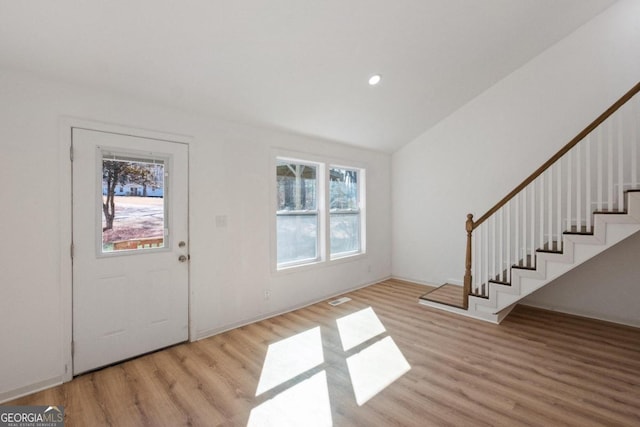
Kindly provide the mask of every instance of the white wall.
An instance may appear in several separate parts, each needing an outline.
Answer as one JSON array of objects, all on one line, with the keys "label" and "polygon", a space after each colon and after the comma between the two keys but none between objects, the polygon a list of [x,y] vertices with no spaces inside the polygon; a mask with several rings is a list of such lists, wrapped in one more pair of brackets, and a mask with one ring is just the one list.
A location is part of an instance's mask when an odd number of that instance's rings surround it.
[{"label": "white wall", "polygon": [[640,252],[640,233],[637,233],[550,283],[525,299],[522,303],[543,308],[640,327],[640,264],[637,259]]},{"label": "white wall", "polygon": [[[193,329],[197,338],[380,280],[390,276],[390,155],[369,151],[287,133],[235,124],[152,105],[121,95],[54,82],[8,70],[0,70],[0,282],[0,401],[58,382],[64,377],[64,362],[70,344],[64,340],[71,332],[64,330],[69,284],[67,237],[59,231],[69,227],[68,207],[58,196],[68,197],[65,167],[71,168],[59,139],[61,116],[70,116],[137,128],[193,136],[190,148],[190,207],[192,312]],[[270,157],[275,146],[364,164],[367,168],[368,236],[368,254],[360,259],[284,275],[272,275],[270,263],[270,191]],[[216,228],[215,215],[227,215],[227,228]],[[272,291],[268,302],[263,299],[265,288]]]},{"label": "white wall", "polygon": [[449,280],[461,282],[464,272],[466,213],[473,213],[476,218],[483,214],[640,80],[640,1],[627,0],[618,2],[588,23],[492,87],[393,155],[392,160],[392,273],[396,277],[440,285]]}]

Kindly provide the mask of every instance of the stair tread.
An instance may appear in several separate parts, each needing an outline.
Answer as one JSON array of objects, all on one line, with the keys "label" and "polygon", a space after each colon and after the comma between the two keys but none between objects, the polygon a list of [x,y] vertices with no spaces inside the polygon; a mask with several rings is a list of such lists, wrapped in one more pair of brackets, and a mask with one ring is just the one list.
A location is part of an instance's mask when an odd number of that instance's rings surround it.
[{"label": "stair tread", "polygon": [[588,227],[584,226],[571,226],[569,230],[566,231],[562,234],[571,235],[593,235],[594,233],[594,227],[592,226]]},{"label": "stair tread", "polygon": [[484,295],[471,292],[470,295],[471,296],[478,298],[483,298],[481,299],[489,300],[489,296],[487,294],[486,296]]},{"label": "stair tread", "polygon": [[537,249],[536,252],[539,253],[548,253],[563,254],[563,252],[562,250],[544,249]]},{"label": "stair tread", "polygon": [[563,250],[561,244],[557,241],[551,241],[553,242],[548,242],[543,245],[543,247],[536,250],[537,253],[551,253],[562,254]]},{"label": "stair tread", "polygon": [[514,265],[511,267],[515,269],[530,270],[536,270],[536,268],[535,266],[523,265],[525,266],[517,265],[518,264]]},{"label": "stair tread", "polygon": [[615,214],[626,215],[628,212],[625,210],[610,210],[605,209],[601,210],[595,211],[592,213],[595,215],[610,215]]}]

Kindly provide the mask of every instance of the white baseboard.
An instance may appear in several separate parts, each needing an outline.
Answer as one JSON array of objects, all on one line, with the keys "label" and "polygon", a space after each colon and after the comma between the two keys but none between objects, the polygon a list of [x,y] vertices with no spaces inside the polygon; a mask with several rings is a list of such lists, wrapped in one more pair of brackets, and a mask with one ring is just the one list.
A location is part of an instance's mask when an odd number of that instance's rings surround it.
[{"label": "white baseboard", "polygon": [[197,332],[195,338],[191,341],[197,341],[229,331],[234,329],[254,323],[307,307],[311,305],[338,297],[350,292],[367,287],[391,278],[390,276],[375,280],[375,281],[359,285],[345,290],[337,294],[328,294],[322,297],[304,302],[298,305],[293,306],[280,310],[235,322],[216,328],[209,329]]},{"label": "white baseboard", "polygon": [[[53,378],[45,380],[25,386],[16,389],[3,392],[0,392],[0,404],[13,400],[14,400],[27,395],[32,394],[45,389],[62,384],[64,382],[62,376],[58,376]],[[58,402],[49,402],[54,405]]]},{"label": "white baseboard", "polygon": [[438,287],[442,285],[442,283],[438,284],[436,284],[432,281],[430,282],[402,276],[393,275],[389,278],[391,279],[395,279],[399,280],[413,283],[432,287]]}]

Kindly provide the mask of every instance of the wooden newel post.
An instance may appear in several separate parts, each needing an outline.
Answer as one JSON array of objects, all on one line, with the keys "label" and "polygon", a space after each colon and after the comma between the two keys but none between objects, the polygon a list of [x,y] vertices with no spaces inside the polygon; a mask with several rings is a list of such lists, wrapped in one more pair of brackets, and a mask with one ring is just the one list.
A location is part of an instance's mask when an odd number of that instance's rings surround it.
[{"label": "wooden newel post", "polygon": [[472,269],[472,234],[474,226],[473,217],[472,213],[467,215],[467,220],[465,225],[467,233],[466,260],[465,258],[465,270],[463,292],[464,295],[463,304],[464,309],[468,309],[468,299],[471,292],[472,276],[471,267]]}]

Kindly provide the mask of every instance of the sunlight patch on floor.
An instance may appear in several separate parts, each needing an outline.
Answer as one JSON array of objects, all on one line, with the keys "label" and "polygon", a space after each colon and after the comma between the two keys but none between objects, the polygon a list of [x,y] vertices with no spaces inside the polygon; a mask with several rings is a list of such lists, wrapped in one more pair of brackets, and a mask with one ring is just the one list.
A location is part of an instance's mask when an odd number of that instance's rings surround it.
[{"label": "sunlight patch on floor", "polygon": [[387,387],[411,369],[411,367],[391,337],[387,336],[381,340],[367,347],[363,350],[347,359],[348,368],[357,404],[361,406],[381,391]]},{"label": "sunlight patch on floor", "polygon": [[[295,379],[298,383],[275,390],[278,394],[253,409],[248,422],[248,426],[319,426],[332,425],[331,409],[326,370],[333,367],[327,366],[319,372],[317,367],[325,363],[321,330],[319,326],[269,345],[257,389],[256,397]],[[383,324],[371,306],[335,320],[338,330],[356,402],[360,407],[411,369],[411,367],[394,341],[388,334]]]},{"label": "sunlight patch on floor", "polygon": [[326,374],[324,370],[293,386],[269,400],[254,408],[251,412],[248,422],[248,427],[267,426],[333,426]]},{"label": "sunlight patch on floor", "polygon": [[319,326],[309,330],[269,345],[258,386],[256,392],[256,396],[274,388],[295,377],[323,363],[324,358],[320,328]]},{"label": "sunlight patch on floor", "polygon": [[354,348],[368,340],[387,331],[371,307],[368,308],[358,311],[336,320],[344,352]]}]

